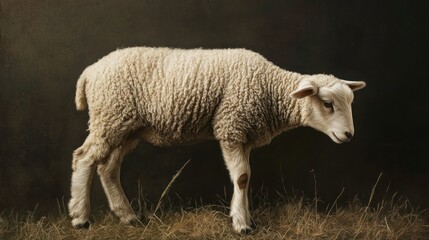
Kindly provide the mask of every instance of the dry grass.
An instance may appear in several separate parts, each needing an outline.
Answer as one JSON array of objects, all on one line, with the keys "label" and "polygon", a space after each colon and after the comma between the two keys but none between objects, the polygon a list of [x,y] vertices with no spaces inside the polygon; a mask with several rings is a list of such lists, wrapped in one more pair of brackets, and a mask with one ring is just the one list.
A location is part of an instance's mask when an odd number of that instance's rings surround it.
[{"label": "dry grass", "polygon": [[409,204],[405,201],[401,204],[390,202],[380,202],[376,208],[368,208],[357,200],[351,202],[345,208],[337,208],[333,205],[324,211],[316,212],[314,202],[306,202],[302,198],[298,199],[281,200],[275,204],[256,207],[252,212],[257,228],[250,236],[241,236],[232,231],[230,220],[227,214],[228,208],[217,205],[172,210],[159,209],[159,215],[151,215],[149,223],[136,227],[120,224],[117,218],[110,213],[100,212],[95,217],[95,223],[87,230],[76,230],[71,227],[70,220],[64,215],[57,217],[46,217],[36,218],[31,214],[20,215],[15,213],[7,215],[3,214],[0,218],[0,239],[237,239],[241,238],[246,239],[424,239],[427,228],[419,215],[410,208]]},{"label": "dry grass", "polygon": [[[315,179],[315,200],[309,201],[301,197],[290,198],[279,194],[279,199],[270,203],[264,199],[264,194],[258,193],[252,199],[259,198],[259,204],[255,204],[251,210],[252,216],[257,228],[251,235],[244,236],[233,232],[230,219],[227,214],[229,209],[225,205],[227,201],[221,200],[220,205],[203,205],[191,207],[190,202],[179,208],[172,206],[165,208],[161,204],[172,184],[189,161],[178,171],[164,192],[161,198],[150,213],[145,213],[149,219],[148,223],[138,226],[121,225],[118,220],[112,213],[99,211],[94,218],[95,222],[88,230],[77,230],[72,227],[67,216],[64,203],[58,204],[60,216],[36,217],[31,213],[22,214],[14,213],[0,215],[0,239],[148,239],[303,239],[428,239],[428,227],[425,223],[421,214],[411,207],[407,200],[395,200],[395,195],[388,201],[383,200],[376,204],[372,203],[373,198],[380,176],[371,191],[370,199],[364,204],[357,199],[352,200],[347,206],[337,207],[337,201],[342,195],[344,188],[334,202],[322,210],[317,196],[316,179]],[[140,195],[137,202],[140,214],[146,205]]]}]

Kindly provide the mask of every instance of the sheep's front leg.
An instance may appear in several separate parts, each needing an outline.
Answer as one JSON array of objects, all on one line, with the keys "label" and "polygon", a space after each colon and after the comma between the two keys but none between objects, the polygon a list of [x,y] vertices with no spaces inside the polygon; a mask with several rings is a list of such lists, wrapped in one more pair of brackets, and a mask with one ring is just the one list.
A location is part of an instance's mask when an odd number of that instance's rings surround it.
[{"label": "sheep's front leg", "polygon": [[251,225],[251,219],[249,211],[248,196],[248,192],[250,176],[251,172],[250,168],[249,159],[250,148],[245,148],[240,144],[231,147],[221,143],[222,150],[224,159],[230,175],[231,180],[234,186],[234,191],[231,203],[230,215],[232,218],[233,223],[233,227],[236,232],[243,233],[248,233],[252,230]]}]

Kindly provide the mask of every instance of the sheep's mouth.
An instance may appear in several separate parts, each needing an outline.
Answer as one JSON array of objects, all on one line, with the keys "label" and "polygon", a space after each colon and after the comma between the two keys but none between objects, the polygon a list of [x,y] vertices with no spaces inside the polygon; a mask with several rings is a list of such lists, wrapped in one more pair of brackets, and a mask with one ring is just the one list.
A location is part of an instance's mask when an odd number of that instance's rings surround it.
[{"label": "sheep's mouth", "polygon": [[340,143],[344,143],[344,141],[343,141],[339,138],[337,136],[333,131],[332,133],[336,140]]}]

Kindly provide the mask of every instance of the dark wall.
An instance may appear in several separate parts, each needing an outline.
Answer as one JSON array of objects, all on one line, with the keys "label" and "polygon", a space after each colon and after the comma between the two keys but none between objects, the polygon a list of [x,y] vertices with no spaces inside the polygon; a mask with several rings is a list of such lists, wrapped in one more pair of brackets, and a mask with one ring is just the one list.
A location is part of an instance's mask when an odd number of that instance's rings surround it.
[{"label": "dark wall", "polygon": [[[115,49],[130,46],[161,46],[187,48],[225,48],[244,47],[258,52],[282,68],[303,73],[329,73],[345,79],[366,81],[369,86],[355,95],[354,112],[356,135],[350,144],[336,145],[327,137],[311,129],[297,129],[276,138],[271,145],[255,150],[251,156],[253,189],[281,190],[302,192],[312,198],[314,181],[311,170],[315,170],[320,198],[331,202],[345,186],[343,199],[347,200],[357,195],[366,200],[380,172],[384,173],[378,189],[378,196],[387,191],[408,197],[412,204],[429,208],[428,119],[429,102],[426,93],[428,87],[427,62],[428,22],[424,14],[425,8],[410,1],[273,1],[222,1],[200,0],[170,1],[163,0],[129,1],[100,0],[96,1],[57,0],[29,1],[2,0],[1,4],[0,85],[0,209],[33,209],[36,204],[45,212],[55,207],[57,198],[68,200],[71,171],[71,154],[85,139],[88,118],[86,112],[75,112],[74,97],[76,80],[85,67]],[[209,142],[195,146],[162,149],[143,143],[124,162],[122,172],[123,184],[128,197],[136,197],[138,180],[148,198],[155,202],[174,173],[188,158],[192,159],[172,189],[183,198],[202,199],[209,202],[224,194],[224,187],[231,193],[229,181],[217,143]],[[93,190],[94,204],[106,204],[100,185],[97,181]]]}]

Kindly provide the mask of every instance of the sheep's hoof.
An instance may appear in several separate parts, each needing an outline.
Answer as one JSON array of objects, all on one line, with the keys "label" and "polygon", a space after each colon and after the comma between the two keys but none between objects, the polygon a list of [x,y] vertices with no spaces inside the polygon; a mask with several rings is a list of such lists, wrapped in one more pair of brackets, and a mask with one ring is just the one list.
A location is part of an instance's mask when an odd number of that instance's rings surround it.
[{"label": "sheep's hoof", "polygon": [[254,228],[246,228],[241,230],[240,229],[240,234],[245,235],[250,235],[254,230]]},{"label": "sheep's hoof", "polygon": [[88,229],[90,225],[90,223],[91,222],[87,221],[86,222],[78,224],[74,226],[76,229]]},{"label": "sheep's hoof", "polygon": [[248,225],[236,226],[234,227],[235,231],[242,235],[249,235],[253,233],[255,229],[255,224],[254,226],[253,221],[249,227]]}]

